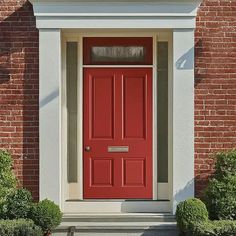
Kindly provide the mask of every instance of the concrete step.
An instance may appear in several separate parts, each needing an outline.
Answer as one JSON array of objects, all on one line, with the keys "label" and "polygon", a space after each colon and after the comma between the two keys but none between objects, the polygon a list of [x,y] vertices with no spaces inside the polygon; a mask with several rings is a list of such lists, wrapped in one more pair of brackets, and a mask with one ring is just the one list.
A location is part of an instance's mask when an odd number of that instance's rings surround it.
[{"label": "concrete step", "polygon": [[88,236],[92,235],[97,236],[106,235],[125,236],[176,236],[179,234],[176,225],[175,219],[173,215],[169,214],[81,214],[77,215],[65,215],[61,224],[55,231],[52,236]]},{"label": "concrete step", "polygon": [[94,214],[88,213],[90,214],[68,214],[63,216],[63,224],[65,224],[68,222],[78,223],[85,222],[175,222],[175,218],[172,214],[164,213],[123,213],[125,214],[117,213],[112,213],[114,214],[109,213],[97,214],[99,213]]}]

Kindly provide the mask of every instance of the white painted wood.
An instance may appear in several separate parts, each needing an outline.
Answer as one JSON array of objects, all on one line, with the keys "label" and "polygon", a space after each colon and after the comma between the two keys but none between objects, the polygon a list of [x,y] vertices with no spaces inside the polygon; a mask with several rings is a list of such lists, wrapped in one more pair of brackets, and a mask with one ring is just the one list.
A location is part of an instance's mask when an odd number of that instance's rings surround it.
[{"label": "white painted wood", "polygon": [[81,114],[79,115],[78,116],[78,143],[78,162],[79,182],[78,180],[79,188],[79,194],[78,199],[82,200],[83,198],[83,181],[84,183],[83,176],[83,172],[84,174],[83,167],[83,41],[81,36],[79,34],[78,40],[79,46],[79,50],[78,69],[78,89],[77,87],[78,95],[78,114]]},{"label": "white painted wood", "polygon": [[[172,48],[173,43],[172,36],[172,32],[166,32],[165,31],[157,33],[157,45],[159,41],[160,42],[168,42],[168,183],[163,183],[156,181],[158,182],[157,187],[157,199],[160,200],[170,200],[172,203],[172,185],[173,187],[172,176],[173,172],[172,171],[172,151],[171,153],[172,145],[172,94],[172,80],[173,82],[172,63],[173,59]],[[158,57],[158,55],[155,56]]]},{"label": "white painted wood", "polygon": [[153,174],[153,180],[152,178],[153,184],[153,200],[157,200],[158,198],[157,190],[158,192],[157,181],[158,183],[157,174],[157,35],[153,35],[153,70],[152,87],[153,85],[152,92],[152,114],[153,112],[152,119],[152,127],[153,131],[152,138],[152,152],[153,158],[152,156]]},{"label": "white painted wood", "polygon": [[154,28],[152,29],[161,28],[195,28],[195,18],[197,10],[197,6],[200,4],[200,0],[190,0],[154,1],[92,1],[60,1],[31,0],[34,8],[34,13],[36,17],[36,23],[38,28],[84,28],[82,29],[89,28],[108,28],[112,29],[117,28]]},{"label": "white painted wood", "polygon": [[67,145],[63,145],[68,142],[67,141],[67,102],[66,98],[67,94],[66,77],[66,40],[62,38],[61,49],[61,59],[62,69],[61,96],[61,138],[62,136],[61,143],[61,148],[62,152],[61,157],[61,192],[62,194],[61,198],[62,204],[62,210],[63,208],[63,203],[66,201],[64,200],[69,198],[69,192],[70,186],[67,184],[63,184],[68,181],[67,180],[67,168],[63,168],[68,166],[67,165],[67,158],[63,158],[68,156],[67,155]]},{"label": "white painted wood", "polygon": [[160,200],[168,200],[170,199],[169,194],[169,183],[158,183],[157,186],[157,199]]},{"label": "white painted wood", "polygon": [[192,16],[187,18],[181,17],[138,17],[140,16],[134,17],[124,17],[117,16],[105,17],[42,17],[36,16],[36,24],[37,28],[45,28],[78,29],[121,29],[119,28],[128,29],[156,29],[187,28],[195,28],[195,17]]},{"label": "white painted wood", "polygon": [[122,68],[120,67],[125,68],[154,68],[154,66],[152,65],[83,65],[83,68]]},{"label": "white painted wood", "polygon": [[168,63],[168,181],[169,185],[168,187],[169,199],[173,204],[173,33],[171,33],[171,35],[167,38],[169,38],[168,43],[169,41],[168,50],[168,58],[169,56]]},{"label": "white painted wood", "polygon": [[60,122],[61,112],[60,106],[61,70],[61,48],[60,29],[53,29],[49,30],[39,30],[39,62],[40,66],[39,71],[40,76],[39,81],[40,86],[39,93],[39,122],[40,132],[39,130],[40,138],[40,199],[48,198],[60,205],[61,203],[61,149],[60,136],[61,129]]},{"label": "white painted wood", "polygon": [[195,16],[196,12],[195,2],[193,1],[186,2],[180,1],[165,2],[155,1],[144,1],[140,2],[122,1],[111,2],[107,1],[96,1],[90,2],[86,1],[82,2],[73,2],[69,1],[65,2],[51,1],[47,3],[38,1],[32,1],[34,4],[35,15],[38,16],[118,16],[125,16],[129,15],[136,16],[183,16]]},{"label": "white painted wood", "polygon": [[172,97],[173,109],[172,114],[173,125],[172,129],[173,135],[173,147],[173,172],[173,194],[172,192],[173,200],[173,212],[175,212],[176,206],[179,202],[194,196],[194,30],[189,30],[185,29],[181,30],[175,29],[173,32],[173,89]]}]

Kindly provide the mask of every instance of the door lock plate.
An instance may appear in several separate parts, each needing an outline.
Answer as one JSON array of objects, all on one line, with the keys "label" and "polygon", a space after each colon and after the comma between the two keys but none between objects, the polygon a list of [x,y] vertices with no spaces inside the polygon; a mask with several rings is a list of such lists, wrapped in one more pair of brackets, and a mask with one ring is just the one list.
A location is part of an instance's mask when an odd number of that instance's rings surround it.
[{"label": "door lock plate", "polygon": [[118,153],[121,152],[119,153],[129,152],[129,147],[127,146],[108,146],[108,152],[113,152],[114,154],[114,152]]}]

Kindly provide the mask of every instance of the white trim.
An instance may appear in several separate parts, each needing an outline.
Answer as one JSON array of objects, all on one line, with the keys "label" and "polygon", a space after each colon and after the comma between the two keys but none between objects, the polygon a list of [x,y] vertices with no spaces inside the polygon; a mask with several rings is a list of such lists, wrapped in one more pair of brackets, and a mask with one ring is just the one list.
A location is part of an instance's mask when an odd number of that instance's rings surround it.
[{"label": "white trim", "polygon": [[173,203],[173,168],[174,170],[173,161],[173,79],[174,81],[173,72],[173,33],[172,33],[170,38],[170,42],[168,48],[168,54],[169,58],[168,65],[168,75],[169,73],[168,80],[168,173],[169,191],[169,198]]},{"label": "white trim", "polygon": [[172,122],[173,120],[173,137],[172,135],[173,149],[173,194],[172,192],[173,200],[173,212],[175,212],[176,207],[179,202],[194,196],[194,30],[179,30],[175,29],[173,32],[173,94],[172,100],[173,104]]},{"label": "white trim", "polygon": [[[68,193],[65,193],[63,198],[64,200],[64,209],[67,209],[67,200],[72,199],[83,200],[83,148],[82,144],[83,134],[82,132],[83,128],[82,116],[83,112],[82,106],[83,108],[83,67],[90,67],[92,66],[83,65],[83,58],[82,54],[83,42],[83,37],[87,37],[91,36],[95,37],[113,37],[118,35],[123,35],[121,31],[121,33],[116,32],[112,33],[104,33],[102,32],[94,34],[80,32],[82,33],[65,33],[63,36],[63,42],[77,42],[79,46],[78,71],[78,93],[79,97],[78,108],[78,114],[82,114],[78,116],[78,141],[79,139],[78,148],[78,174],[79,172],[78,181],[78,185],[73,184],[73,186],[79,186],[79,195],[71,198]],[[145,65],[140,66],[149,67],[153,68],[153,132],[153,183],[153,200],[157,200],[159,195],[164,200],[168,199],[168,194],[166,189],[168,189],[168,183],[165,184],[165,188],[161,187],[164,185],[157,182],[157,162],[156,137],[156,124],[157,120],[156,113],[156,76],[157,64],[156,66],[157,54],[157,47],[157,33],[159,38],[165,41],[168,41],[170,37],[170,33],[164,32],[155,33],[153,32],[130,32],[126,34],[126,37],[140,37],[144,36],[149,37],[153,37],[153,65],[149,66]],[[67,173],[67,164],[63,161],[63,172]],[[65,179],[61,181],[63,182],[65,186],[68,185],[66,178],[67,175],[65,173]],[[125,65],[125,67],[141,67],[139,66],[129,65]],[[68,143],[63,139],[62,144]],[[117,67],[124,67],[123,65],[117,65]],[[62,159],[67,160],[66,155]],[[110,202],[110,206],[113,207],[113,203]],[[80,211],[78,207],[74,206],[78,211]],[[159,183],[161,185],[160,190],[158,187]],[[65,187],[64,189],[68,191],[68,187]],[[97,66],[97,65],[93,67],[104,67],[102,66]],[[63,81],[66,81],[66,77],[64,77]],[[109,66],[114,68],[114,65]],[[67,45],[63,43],[64,47]],[[107,65],[103,66],[107,68]],[[65,104],[65,101],[62,103]],[[62,51],[65,52],[65,50]]]},{"label": "white trim", "polygon": [[195,28],[195,18],[197,10],[197,6],[200,4],[200,0],[190,0],[154,1],[92,1],[51,1],[39,1],[31,0],[34,8],[34,14],[36,17],[37,22],[36,23],[38,28],[85,28],[108,28],[112,29],[117,28]]},{"label": "white trim", "polygon": [[152,16],[163,16],[174,17],[178,16],[185,17],[194,17],[196,14],[196,1],[173,1],[169,2],[148,1],[125,1],[127,2],[121,1],[111,2],[107,1],[103,1],[94,1],[93,2],[83,1],[71,2],[73,1],[61,2],[57,1],[45,2],[33,1],[35,16],[74,16],[72,17],[81,16],[145,16],[143,17]]},{"label": "white trim", "polygon": [[85,17],[87,18],[81,17],[36,17],[36,24],[37,28],[50,28],[73,29],[128,29],[132,28],[133,29],[166,29],[177,28],[181,29],[186,28],[195,28],[195,17],[190,17],[185,19],[184,17],[124,17],[116,16],[107,17],[103,18],[103,17],[96,19],[96,17]]},{"label": "white trim", "polygon": [[120,67],[125,68],[154,68],[154,66],[152,65],[83,65],[83,68],[122,68]]},{"label": "white trim", "polygon": [[[65,185],[63,180],[68,178],[67,177],[67,168],[63,168],[63,166],[67,166],[67,159],[63,157],[67,156],[67,145],[63,145],[63,143],[67,143],[67,115],[66,96],[67,96],[66,89],[66,55],[66,41],[62,36],[62,40],[61,46],[62,47],[61,54],[62,52],[61,59],[62,69],[61,96],[62,96],[61,103],[61,111],[62,119],[61,117],[62,122],[61,126],[62,128],[61,133],[62,131],[61,150],[62,154],[62,158],[61,162],[62,164],[61,177],[61,181],[62,187],[61,185],[62,191],[62,204],[66,201],[64,200],[69,197],[69,184]],[[62,209],[64,206],[62,205]],[[66,194],[66,196],[63,195]]]},{"label": "white trim", "polygon": [[[36,13],[35,16],[40,17],[80,17],[109,17],[113,16],[126,17],[160,17],[168,15],[164,13]],[[173,14],[168,14],[169,17],[175,17],[177,16],[182,17],[186,17],[186,15],[182,13],[171,13]],[[190,17],[194,17],[195,15],[195,13],[192,13],[187,15]]]},{"label": "white trim", "polygon": [[166,183],[162,183],[158,182],[157,192],[159,201],[160,200],[164,200],[168,199],[168,200],[172,201],[172,192],[173,184],[172,177],[173,173],[172,168],[173,165],[172,160],[173,155],[172,152],[172,134],[173,136],[172,129],[172,106],[173,108],[172,99],[172,92],[173,72],[172,74],[173,68],[173,54],[172,52],[173,46],[172,32],[163,32],[160,34],[158,34],[158,38],[157,45],[159,41],[160,42],[168,42],[168,182]]},{"label": "white trim", "polygon": [[83,181],[84,183],[83,176],[83,130],[83,41],[81,35],[79,35],[78,40],[79,45],[79,49],[78,68],[79,68],[78,79],[79,83],[78,84],[78,90],[77,90],[79,94],[78,110],[78,114],[82,114],[80,115],[78,115],[79,122],[78,129],[77,134],[78,132],[79,138],[78,136],[79,142],[78,155],[78,159],[79,167],[78,165],[79,179],[79,185],[80,193],[78,197],[82,200],[83,198]]},{"label": "white trim", "polygon": [[[39,71],[40,76],[39,77],[39,110],[40,156],[40,199],[49,198],[54,200],[57,204],[61,204],[61,152],[61,100],[61,32],[57,29],[53,29],[49,30],[39,30],[39,60],[40,64]],[[49,54],[48,48],[50,48],[50,52]]]},{"label": "white trim", "polygon": [[169,200],[169,183],[157,183],[157,190],[158,190],[157,194],[158,200]]},{"label": "white trim", "polygon": [[153,158],[152,156],[153,174],[153,179],[152,177],[153,185],[153,200],[157,200],[158,195],[157,194],[157,144],[157,105],[156,107],[157,101],[157,36],[155,33],[153,36],[153,73],[152,84],[153,88],[152,95],[152,106],[153,104],[152,111],[153,113],[152,120],[153,118],[152,125],[153,132],[152,137],[152,152]]}]

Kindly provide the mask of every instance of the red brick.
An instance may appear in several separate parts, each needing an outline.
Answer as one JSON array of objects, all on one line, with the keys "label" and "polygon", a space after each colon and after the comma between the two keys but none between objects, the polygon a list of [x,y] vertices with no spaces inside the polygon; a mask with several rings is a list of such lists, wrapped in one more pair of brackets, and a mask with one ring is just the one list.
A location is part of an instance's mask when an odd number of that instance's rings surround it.
[{"label": "red brick", "polygon": [[[236,92],[235,88],[236,80],[236,56],[235,52],[236,24],[236,16],[235,11],[236,1],[216,0],[204,0],[198,12],[196,33],[195,34],[196,48],[195,65],[196,69],[195,98],[195,114],[203,114],[203,108],[206,115],[209,111],[209,115],[202,116],[198,115],[195,116],[195,155],[197,162],[195,160],[195,173],[196,177],[195,186],[196,194],[200,195],[202,191],[205,187],[210,174],[209,170],[214,171],[213,160],[204,162],[217,151],[227,150],[236,147],[236,137],[235,133],[236,119]],[[204,107],[197,105],[204,104]],[[209,149],[204,148],[210,145]]]},{"label": "red brick", "polygon": [[[0,148],[6,148],[12,153],[15,165],[14,169],[22,185],[28,188],[32,191],[34,198],[38,199],[39,186],[38,163],[39,159],[38,124],[38,112],[38,89],[39,85],[38,76],[38,31],[35,27],[35,19],[33,15],[33,10],[31,4],[25,0],[6,0],[0,2],[0,43],[1,47],[0,58],[1,69],[0,76],[1,81],[0,86]],[[24,100],[26,99],[30,100],[29,105],[26,106]],[[2,69],[6,69],[8,71],[2,75]],[[27,173],[30,167],[32,171]],[[27,159],[22,158],[27,156]]]}]

